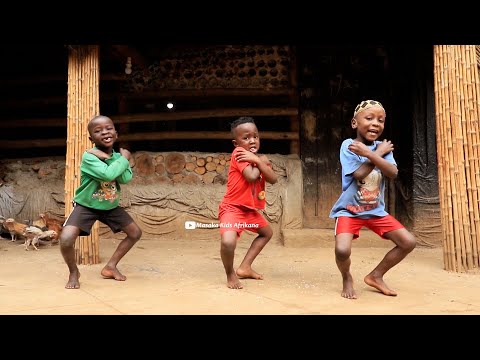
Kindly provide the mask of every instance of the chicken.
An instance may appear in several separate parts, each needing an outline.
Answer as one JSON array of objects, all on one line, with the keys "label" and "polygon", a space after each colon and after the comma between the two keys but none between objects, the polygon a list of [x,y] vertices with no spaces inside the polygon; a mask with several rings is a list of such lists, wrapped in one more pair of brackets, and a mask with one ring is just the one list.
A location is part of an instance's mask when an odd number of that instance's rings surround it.
[{"label": "chicken", "polygon": [[65,219],[60,218],[56,216],[53,216],[47,213],[41,213],[40,216],[46,224],[46,228],[49,230],[53,230],[57,233],[56,234],[55,236],[50,239],[52,239],[51,246],[55,243],[57,243],[61,233]]},{"label": "chicken", "polygon": [[6,234],[7,230],[3,227],[5,226],[3,226],[5,219],[4,217],[0,215],[0,237],[2,237],[1,234],[5,232]]},{"label": "chicken", "polygon": [[12,218],[9,218],[4,221],[3,226],[10,234],[11,236],[12,242],[16,241],[17,236],[24,236],[25,231],[28,226],[25,224],[20,223],[16,221]]},{"label": "chicken", "polygon": [[43,230],[47,230],[47,227],[45,221],[42,217],[37,218],[39,219],[34,220],[31,224],[33,226],[35,226]]},{"label": "chicken", "polygon": [[52,239],[58,235],[56,231],[54,230],[46,230],[41,233],[38,238],[39,238],[39,240],[45,239],[49,238]]},{"label": "chicken", "polygon": [[25,238],[25,244],[24,242],[25,250],[29,251],[29,246],[31,245],[33,246],[35,250],[39,250],[36,246],[39,242],[39,237],[43,232],[42,230],[35,226],[28,226],[25,230],[24,234]]},{"label": "chicken", "polygon": [[35,226],[30,226],[26,228],[25,235],[26,238],[25,243],[25,250],[29,251],[29,246],[31,245],[33,246],[35,250],[40,250],[36,247],[41,243],[41,239],[53,238],[57,235],[56,231],[52,230],[43,231],[37,227]]}]

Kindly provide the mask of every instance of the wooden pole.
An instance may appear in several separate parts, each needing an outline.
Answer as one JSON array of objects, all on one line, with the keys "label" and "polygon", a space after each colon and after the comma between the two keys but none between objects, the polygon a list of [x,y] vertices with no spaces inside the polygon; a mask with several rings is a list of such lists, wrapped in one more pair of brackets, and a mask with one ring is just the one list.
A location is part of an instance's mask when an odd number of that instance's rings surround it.
[{"label": "wooden pole", "polygon": [[446,81],[444,72],[443,47],[437,45],[434,52],[435,55],[434,60],[435,64],[434,68],[436,77],[435,90],[436,113],[437,143],[439,187],[440,202],[443,238],[444,258],[444,262],[446,270],[450,270],[453,268],[452,255],[454,247],[452,242],[453,225],[450,221],[450,191],[449,182],[447,176],[449,173],[445,170],[447,165],[446,156],[447,152],[445,142],[441,140],[446,137],[446,102],[449,98],[446,94]]},{"label": "wooden pole", "polygon": [[463,272],[478,270],[479,266],[480,204],[478,188],[480,184],[479,146],[480,140],[478,120],[480,104],[478,97],[479,93],[477,54],[475,46],[467,45],[435,45],[434,50],[434,76],[437,137],[437,154],[439,178],[439,188],[444,254],[444,263],[446,271]]},{"label": "wooden pole", "polygon": [[[99,45],[82,45],[70,47],[69,51],[68,74],[67,128],[67,144],[65,178],[65,216],[69,215],[73,207],[72,202],[76,189],[80,184],[80,165],[83,152],[92,146],[88,138],[87,125],[89,120],[94,116],[99,114]],[[98,240],[98,223],[95,223],[90,236],[78,237],[75,246],[75,256],[78,264],[95,264],[100,262]]]}]

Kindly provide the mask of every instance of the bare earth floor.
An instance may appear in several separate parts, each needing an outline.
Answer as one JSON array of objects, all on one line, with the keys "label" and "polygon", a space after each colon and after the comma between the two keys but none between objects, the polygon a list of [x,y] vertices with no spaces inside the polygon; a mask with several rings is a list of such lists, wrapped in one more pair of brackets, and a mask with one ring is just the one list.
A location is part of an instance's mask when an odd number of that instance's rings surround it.
[{"label": "bare earth floor", "polygon": [[[352,273],[356,282],[358,300],[348,300],[341,297],[341,278],[335,264],[332,247],[308,248],[289,248],[273,243],[267,245],[254,264],[254,268],[265,276],[265,280],[243,280],[243,290],[228,290],[219,252],[219,241],[202,241],[142,239],[120,263],[118,268],[128,277],[125,282],[101,278],[100,271],[118,243],[118,239],[101,239],[100,246],[101,264],[80,265],[82,287],[78,290],[64,289],[68,273],[58,246],[41,246],[39,251],[25,251],[19,240],[15,243],[0,238],[0,314],[24,315],[31,314],[87,314],[98,315],[147,314],[239,314],[319,315],[326,314],[410,314],[414,315],[447,314],[463,315],[480,314],[480,274],[452,273],[444,270],[442,249],[417,248],[402,262],[385,275],[386,283],[398,292],[398,297],[385,296],[363,283],[363,277],[377,264],[387,251],[385,247],[363,248],[354,246],[352,253]],[[235,264],[238,265],[250,244],[250,240],[240,240],[237,247]]]}]

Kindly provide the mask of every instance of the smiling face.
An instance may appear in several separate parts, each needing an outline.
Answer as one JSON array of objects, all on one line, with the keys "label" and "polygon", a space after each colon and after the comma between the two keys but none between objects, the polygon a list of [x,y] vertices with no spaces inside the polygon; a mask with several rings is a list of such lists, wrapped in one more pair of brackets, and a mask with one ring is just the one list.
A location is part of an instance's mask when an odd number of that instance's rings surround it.
[{"label": "smiling face", "polygon": [[89,134],[89,138],[95,145],[99,149],[105,151],[111,150],[114,144],[118,137],[118,134],[116,130],[112,120],[105,116],[97,116],[89,122],[88,127]]},{"label": "smiling face", "polygon": [[258,153],[260,146],[260,140],[257,127],[254,123],[247,122],[239,125],[233,129],[233,133],[234,137],[233,144],[236,148],[239,146],[253,153]]},{"label": "smiling face", "polygon": [[367,109],[357,113],[351,122],[352,128],[356,130],[357,135],[356,140],[363,143],[368,145],[379,138],[383,132],[385,123],[386,114],[384,108],[380,106],[372,106]]}]

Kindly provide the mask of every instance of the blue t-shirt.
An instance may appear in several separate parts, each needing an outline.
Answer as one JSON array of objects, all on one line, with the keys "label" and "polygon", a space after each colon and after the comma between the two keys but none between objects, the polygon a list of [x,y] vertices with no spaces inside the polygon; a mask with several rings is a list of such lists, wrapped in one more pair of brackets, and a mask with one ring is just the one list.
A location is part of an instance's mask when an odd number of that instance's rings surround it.
[{"label": "blue t-shirt", "polygon": [[[384,195],[385,187],[385,179],[379,168],[374,168],[370,174],[361,181],[357,181],[352,174],[368,159],[364,157],[357,155],[347,148],[354,140],[349,138],[343,141],[340,150],[340,159],[342,170],[342,192],[339,198],[332,208],[329,217],[336,218],[340,216],[370,218],[373,216],[384,216],[388,215],[385,209]],[[397,165],[393,156],[393,151],[384,156],[384,159],[396,166]],[[367,147],[373,151],[376,151],[377,145],[382,141],[376,141],[371,145]]]}]

